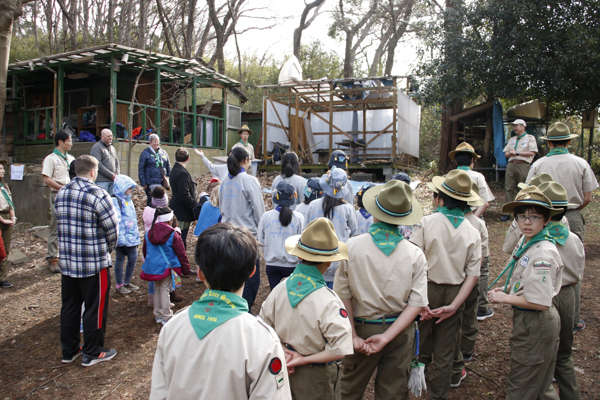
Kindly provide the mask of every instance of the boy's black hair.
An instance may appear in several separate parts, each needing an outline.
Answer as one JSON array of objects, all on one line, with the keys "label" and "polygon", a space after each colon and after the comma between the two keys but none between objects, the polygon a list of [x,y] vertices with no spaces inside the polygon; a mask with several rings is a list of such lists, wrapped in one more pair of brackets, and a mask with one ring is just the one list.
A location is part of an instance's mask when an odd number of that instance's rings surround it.
[{"label": "boy's black hair", "polygon": [[219,223],[203,231],[198,239],[195,251],[195,260],[202,272],[211,289],[232,292],[239,290],[250,276],[255,267],[256,260],[258,256],[258,242],[246,227],[237,226],[230,223]]},{"label": "boy's black hair", "polygon": [[552,143],[556,149],[557,146],[558,147],[566,147],[571,139],[567,139],[563,140],[553,140]]},{"label": "boy's black hair", "polygon": [[466,152],[457,152],[455,156],[455,160],[457,165],[460,166],[470,166],[470,165],[473,160],[474,156],[472,153]]},{"label": "boy's black hair", "polygon": [[455,199],[449,196],[440,190],[438,194],[443,201],[445,209],[446,208],[452,210],[450,209],[458,208],[462,210],[462,211],[466,211],[467,210],[469,206],[468,206],[467,202]]},{"label": "boy's black hair", "polygon": [[301,260],[301,263],[305,265],[312,266],[317,266],[321,264],[322,264],[322,262],[318,262],[303,260]]},{"label": "boy's black hair", "polygon": [[550,217],[551,221],[561,221],[564,216],[565,216],[567,209],[567,207],[562,207],[562,211],[563,210],[560,214],[557,214]]},{"label": "boy's black hair", "polygon": [[535,213],[543,216],[545,222],[548,222],[550,219],[550,210],[544,207],[533,205],[523,205],[515,208],[513,212],[514,217],[516,218],[518,214],[523,214],[528,210],[530,210]]},{"label": "boy's black hair", "polygon": [[59,145],[59,141],[67,141],[71,136],[71,135],[63,130],[60,130],[55,134],[53,139],[55,147]]},{"label": "boy's black hair", "polygon": [[300,166],[298,158],[295,152],[288,152],[283,155],[282,160],[281,176],[286,177],[290,177],[294,175],[294,174],[299,175],[301,174]]},{"label": "boy's black hair", "polygon": [[240,163],[249,157],[248,153],[245,149],[240,147],[232,148],[230,155],[228,157],[227,162],[228,170],[229,174],[235,177],[241,172],[241,168]]}]

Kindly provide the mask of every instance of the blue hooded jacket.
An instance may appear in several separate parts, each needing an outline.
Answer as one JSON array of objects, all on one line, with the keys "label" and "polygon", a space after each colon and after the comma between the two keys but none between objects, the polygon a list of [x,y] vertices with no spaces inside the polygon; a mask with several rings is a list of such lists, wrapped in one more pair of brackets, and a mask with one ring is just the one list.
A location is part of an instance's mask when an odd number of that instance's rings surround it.
[{"label": "blue hooded jacket", "polygon": [[119,226],[117,247],[129,247],[138,246],[141,242],[137,221],[137,217],[134,204],[131,197],[124,194],[129,189],[138,186],[131,178],[125,175],[117,175],[114,182],[114,193],[112,197],[113,203],[116,209],[117,217],[119,221]]}]

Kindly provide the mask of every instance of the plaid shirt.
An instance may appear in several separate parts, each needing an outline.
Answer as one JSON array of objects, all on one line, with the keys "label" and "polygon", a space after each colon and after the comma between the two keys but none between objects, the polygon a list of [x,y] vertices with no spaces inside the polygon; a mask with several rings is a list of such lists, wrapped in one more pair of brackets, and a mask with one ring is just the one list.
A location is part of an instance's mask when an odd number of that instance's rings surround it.
[{"label": "plaid shirt", "polygon": [[107,192],[86,178],[77,177],[58,191],[55,202],[55,207],[58,229],[59,253],[59,264],[62,274],[75,278],[86,278],[97,274],[103,269],[112,265],[110,254],[117,244],[118,222],[113,202]]}]

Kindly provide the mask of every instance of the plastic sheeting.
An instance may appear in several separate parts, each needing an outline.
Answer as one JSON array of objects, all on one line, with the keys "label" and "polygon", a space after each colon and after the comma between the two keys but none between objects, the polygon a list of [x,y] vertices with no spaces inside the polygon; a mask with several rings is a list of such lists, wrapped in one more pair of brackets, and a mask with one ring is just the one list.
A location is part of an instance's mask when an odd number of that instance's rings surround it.
[{"label": "plastic sheeting", "polygon": [[503,151],[505,144],[505,134],[503,120],[503,113],[502,106],[499,100],[495,100],[493,107],[493,127],[494,149],[494,156],[497,162],[497,167],[504,168],[507,164],[507,160],[505,156]]}]

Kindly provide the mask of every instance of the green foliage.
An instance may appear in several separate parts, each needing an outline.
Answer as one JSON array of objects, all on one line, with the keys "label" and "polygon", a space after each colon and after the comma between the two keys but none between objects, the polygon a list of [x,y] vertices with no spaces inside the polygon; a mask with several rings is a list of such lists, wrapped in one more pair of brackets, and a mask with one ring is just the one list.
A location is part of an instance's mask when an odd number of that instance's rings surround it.
[{"label": "green foliage", "polygon": [[301,46],[300,64],[301,64],[303,71],[303,79],[309,79],[316,80],[325,77],[329,79],[334,79],[341,76],[343,69],[343,60],[334,53],[323,48],[321,42],[317,41],[313,41],[311,44]]},{"label": "green foliage", "polygon": [[422,168],[430,168],[435,165],[435,164],[439,158],[439,144],[441,128],[441,107],[437,106],[426,106],[421,108],[421,115],[419,145],[420,152],[419,165]]}]

